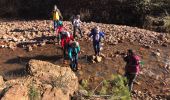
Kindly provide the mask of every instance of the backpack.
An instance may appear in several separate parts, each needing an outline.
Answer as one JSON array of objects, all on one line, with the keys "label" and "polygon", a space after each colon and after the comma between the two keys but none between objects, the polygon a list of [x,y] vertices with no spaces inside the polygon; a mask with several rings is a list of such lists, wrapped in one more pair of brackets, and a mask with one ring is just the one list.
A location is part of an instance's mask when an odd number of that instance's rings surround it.
[{"label": "backpack", "polygon": [[139,65],[139,57],[134,55],[135,56],[130,56],[128,62],[127,61],[128,65],[128,66],[137,67],[135,66]]}]

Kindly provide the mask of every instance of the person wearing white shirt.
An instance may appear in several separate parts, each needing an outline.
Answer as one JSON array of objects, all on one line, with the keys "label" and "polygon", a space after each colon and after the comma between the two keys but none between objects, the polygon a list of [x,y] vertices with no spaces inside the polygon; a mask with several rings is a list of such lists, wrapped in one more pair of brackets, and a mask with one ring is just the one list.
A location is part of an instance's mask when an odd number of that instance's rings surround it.
[{"label": "person wearing white shirt", "polygon": [[81,27],[80,29],[81,25],[81,23],[82,23],[80,19],[80,15],[77,15],[75,19],[73,21],[73,35],[75,39],[76,35],[76,31],[78,30],[80,35],[81,35],[82,38],[83,36],[83,35],[81,31]]}]

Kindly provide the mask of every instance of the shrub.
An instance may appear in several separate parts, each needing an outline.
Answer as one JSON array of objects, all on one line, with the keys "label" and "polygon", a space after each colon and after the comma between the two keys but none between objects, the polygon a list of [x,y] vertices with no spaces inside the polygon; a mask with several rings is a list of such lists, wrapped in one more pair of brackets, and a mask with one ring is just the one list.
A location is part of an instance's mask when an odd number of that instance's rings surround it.
[{"label": "shrub", "polygon": [[29,96],[30,100],[39,100],[39,95],[38,91],[35,87],[33,83],[32,83],[29,90]]}]

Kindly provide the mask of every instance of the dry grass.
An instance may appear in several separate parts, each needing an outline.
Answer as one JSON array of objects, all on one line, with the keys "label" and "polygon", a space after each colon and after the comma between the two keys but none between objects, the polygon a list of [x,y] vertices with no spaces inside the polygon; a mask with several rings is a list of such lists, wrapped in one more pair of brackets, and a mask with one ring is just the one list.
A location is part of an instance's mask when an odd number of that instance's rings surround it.
[{"label": "dry grass", "polygon": [[167,32],[170,32],[170,16],[166,16],[164,19],[164,24],[165,22],[164,27],[165,27]]}]

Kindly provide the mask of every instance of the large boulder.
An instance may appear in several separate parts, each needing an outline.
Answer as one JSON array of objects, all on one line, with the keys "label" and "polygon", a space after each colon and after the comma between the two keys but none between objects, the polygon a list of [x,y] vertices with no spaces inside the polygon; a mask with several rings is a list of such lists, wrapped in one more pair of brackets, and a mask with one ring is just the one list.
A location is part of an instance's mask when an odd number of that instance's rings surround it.
[{"label": "large boulder", "polygon": [[20,85],[15,85],[13,86],[7,90],[7,92],[5,94],[1,99],[2,100],[29,100],[28,92],[28,88],[24,86]]},{"label": "large boulder", "polygon": [[4,89],[5,91],[3,95],[2,100],[28,100],[32,97],[29,96],[32,96],[33,98],[37,97],[43,100],[70,100],[70,96],[73,95],[74,92],[78,90],[78,79],[73,71],[68,67],[61,67],[48,62],[37,60],[30,60],[27,66],[27,70],[31,75],[28,76],[23,78],[12,80],[5,82],[6,86],[7,87],[11,86],[10,88],[6,88]]}]

